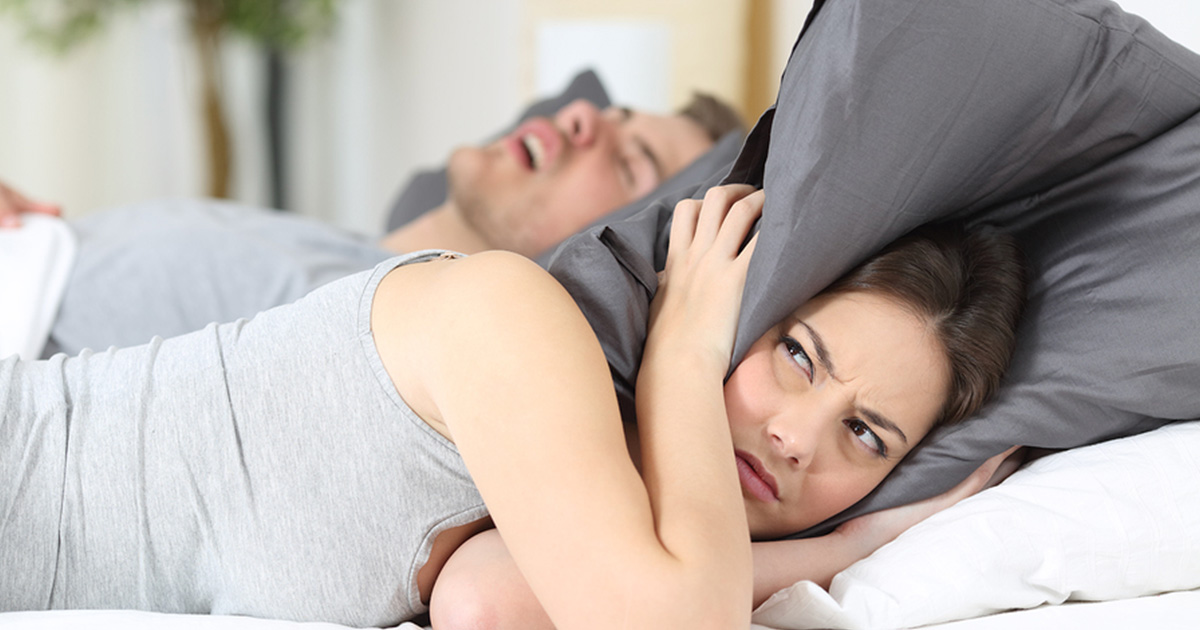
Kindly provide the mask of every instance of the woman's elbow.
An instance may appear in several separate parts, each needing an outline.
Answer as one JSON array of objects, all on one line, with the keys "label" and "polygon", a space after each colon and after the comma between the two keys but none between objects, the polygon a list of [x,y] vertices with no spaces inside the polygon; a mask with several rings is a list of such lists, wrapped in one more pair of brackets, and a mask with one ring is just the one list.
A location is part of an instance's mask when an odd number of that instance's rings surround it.
[{"label": "woman's elbow", "polygon": [[431,595],[430,608],[430,621],[434,630],[554,630],[554,626],[513,561],[497,532],[491,529],[468,540],[450,559],[439,575]]}]

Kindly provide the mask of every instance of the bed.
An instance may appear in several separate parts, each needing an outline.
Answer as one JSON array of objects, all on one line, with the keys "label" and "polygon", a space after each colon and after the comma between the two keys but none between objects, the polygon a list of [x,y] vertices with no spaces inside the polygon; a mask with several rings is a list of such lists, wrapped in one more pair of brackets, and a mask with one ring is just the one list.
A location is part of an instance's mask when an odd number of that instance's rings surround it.
[{"label": "bed", "polygon": [[[1065,628],[1087,628],[1091,630],[1114,630],[1135,627],[1144,627],[1165,630],[1190,630],[1200,623],[1200,591],[1186,591],[1126,600],[1086,604],[1070,604],[1004,613],[925,627],[931,630],[1061,630]],[[0,616],[0,627],[13,629],[68,630],[84,627],[100,630],[146,630],[163,628],[173,630],[344,630],[345,626],[317,623],[306,624],[232,617],[199,617],[123,611],[66,611],[59,613],[10,613]],[[396,626],[396,630],[422,630],[421,626],[409,623]],[[770,630],[768,626],[754,625],[751,630]]]},{"label": "bed", "polygon": [[[796,51],[802,61],[784,75],[792,99],[764,117],[773,161],[751,141],[733,175],[777,191],[791,191],[795,208],[820,206],[821,217],[768,205],[759,250],[780,254],[752,269],[747,304],[753,321],[773,322],[779,315],[754,300],[798,303],[809,285],[781,289],[780,268],[811,268],[785,245],[814,224],[843,238],[826,239],[842,259],[859,257],[913,222],[946,216],[992,220],[1030,239],[1036,272],[1030,343],[1052,348],[1055,365],[1019,356],[1014,394],[1001,401],[1019,420],[988,432],[975,424],[938,437],[889,485],[900,490],[876,493],[862,509],[938,491],[926,481],[949,468],[967,469],[1012,441],[1053,449],[1072,448],[1033,460],[1002,484],[937,514],[837,576],[828,592],[803,581],[779,592],[753,613],[756,629],[929,627],[948,629],[1200,627],[1200,422],[1179,422],[1200,417],[1200,354],[1196,333],[1200,184],[1200,62],[1102,0],[1013,0],[879,3],[822,1]],[[951,108],[951,136],[931,134],[914,102],[899,102],[888,80],[867,81],[878,93],[843,90],[856,73],[887,64],[921,74],[923,48],[905,48],[914,58],[887,57],[883,44],[904,43],[898,31],[869,32],[890,19],[908,19],[932,8],[956,19],[960,45],[974,46],[968,34],[983,5],[1007,49],[990,49],[976,59],[995,78],[1055,80],[1063,75],[1013,61],[1028,53],[1006,37],[1032,16],[1069,21],[1078,39],[1035,37],[1062,55],[1040,59],[1067,65],[1103,58],[1104,66],[1078,79],[1062,102],[1005,106],[995,89],[973,90]],[[569,288],[627,286],[636,294],[599,295],[594,304],[621,304],[613,319],[626,319],[639,291],[652,290],[660,216],[651,212],[614,229],[600,228],[564,250],[550,265]],[[69,626],[328,630],[337,626],[227,617],[202,617],[131,612],[67,611],[0,614],[0,626],[17,629]],[[613,329],[604,341],[616,368],[635,364],[638,333]],[[876,203],[894,209],[901,220],[881,225],[844,219]],[[805,102],[806,132],[790,145],[784,129],[798,102]],[[924,39],[940,25],[922,15],[914,32]],[[854,126],[822,125],[820,117],[848,114]],[[885,101],[887,108],[853,110],[843,104]],[[616,283],[593,280],[606,267],[615,268]],[[1005,120],[994,129],[980,129],[984,114]],[[1044,96],[1041,83],[1024,86],[1030,99]],[[817,46],[823,36],[859,46]],[[977,161],[975,146],[1000,147]],[[1116,320],[1094,317],[1119,304]],[[813,104],[813,93],[844,96]],[[1010,404],[1021,396],[1038,403],[1032,407]],[[914,169],[915,155],[935,166]],[[829,278],[813,277],[803,282],[819,287]],[[782,170],[791,171],[792,183],[778,181]]]},{"label": "bed", "polygon": [[[1143,434],[1041,457],[1027,464],[1007,480],[920,523],[883,548],[836,576],[829,592],[805,581],[776,593],[754,613],[755,630],[904,628],[925,626],[948,630],[1059,628],[1193,628],[1200,624],[1200,541],[1191,533],[1200,530],[1200,423],[1178,423]],[[136,611],[55,611],[0,614],[0,627],[13,630],[86,627],[239,630],[332,630],[343,626],[233,617],[160,614]],[[420,626],[410,623],[399,625],[405,630],[419,630]]]}]

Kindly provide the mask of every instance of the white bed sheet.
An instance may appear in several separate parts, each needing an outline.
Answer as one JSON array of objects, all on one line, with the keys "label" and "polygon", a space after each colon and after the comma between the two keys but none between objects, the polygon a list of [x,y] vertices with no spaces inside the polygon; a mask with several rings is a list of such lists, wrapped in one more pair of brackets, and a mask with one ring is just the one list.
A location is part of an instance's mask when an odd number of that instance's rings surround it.
[{"label": "white bed sheet", "polygon": [[[1077,628],[1091,630],[1128,630],[1132,628],[1152,628],[1156,630],[1193,630],[1200,627],[1200,589],[1122,600],[1088,603],[1076,602],[997,614],[922,627],[926,630],[1060,630]],[[75,630],[81,628],[100,630],[348,630],[346,626],[324,623],[303,623],[230,616],[178,615],[133,611],[49,611],[49,612],[0,613],[0,630]],[[428,630],[411,623],[404,623],[393,630]],[[756,624],[751,630],[784,630]]]},{"label": "white bed sheet", "polygon": [[1160,630],[1194,630],[1200,627],[1200,590],[1190,590],[1129,599],[1087,603],[1081,602],[1069,602],[1059,605],[1003,613],[923,627],[927,630],[1060,630],[1077,628],[1091,630],[1125,630],[1137,628]]},{"label": "white bed sheet", "polygon": [[[329,623],[311,622],[296,622],[236,616],[171,614],[118,610],[68,610],[55,611],[0,613],[0,628],[7,630],[74,630],[85,628],[92,630],[348,630],[347,626]],[[423,630],[420,626],[405,622],[393,630]]]}]

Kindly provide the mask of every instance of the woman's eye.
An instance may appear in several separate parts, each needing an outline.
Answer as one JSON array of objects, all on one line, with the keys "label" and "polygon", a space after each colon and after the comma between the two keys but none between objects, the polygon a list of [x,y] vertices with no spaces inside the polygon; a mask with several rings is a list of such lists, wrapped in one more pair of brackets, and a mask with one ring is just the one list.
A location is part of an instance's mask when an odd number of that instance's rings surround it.
[{"label": "woman's eye", "polygon": [[780,341],[784,346],[788,353],[803,371],[807,378],[811,382],[813,378],[813,367],[812,362],[809,356],[800,344],[792,337],[785,335],[781,337]]},{"label": "woman's eye", "polygon": [[887,450],[886,445],[872,429],[864,422],[856,418],[850,418],[843,422],[856,438],[872,451],[879,456],[885,458],[887,457]]}]

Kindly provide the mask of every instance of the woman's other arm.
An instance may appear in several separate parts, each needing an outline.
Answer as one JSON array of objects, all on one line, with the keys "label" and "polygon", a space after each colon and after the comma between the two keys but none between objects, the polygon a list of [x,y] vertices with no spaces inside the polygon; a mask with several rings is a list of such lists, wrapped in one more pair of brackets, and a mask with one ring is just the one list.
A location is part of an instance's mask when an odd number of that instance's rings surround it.
[{"label": "woman's other arm", "polygon": [[[956,502],[1007,477],[1021,462],[1020,456],[1010,457],[1011,450],[989,460],[957,487],[936,498],[862,517],[846,524],[836,532],[821,537],[753,543],[754,569],[754,607],[759,606],[774,593],[803,580],[809,580],[827,588],[835,575],[896,537],[911,525]],[[477,535],[461,547],[449,561],[434,590],[431,613],[435,630],[466,630],[480,628],[495,630],[553,630],[553,626],[512,560],[499,534],[493,530]]]},{"label": "woman's other arm", "polygon": [[1000,482],[1017,469],[1024,459],[1016,446],[986,461],[966,479],[943,494],[918,502],[864,515],[845,522],[830,534],[814,538],[754,543],[755,580],[754,601],[755,608],[776,592],[802,580],[809,580],[828,590],[834,576],[858,561],[867,557],[917,523],[984,489]]}]

